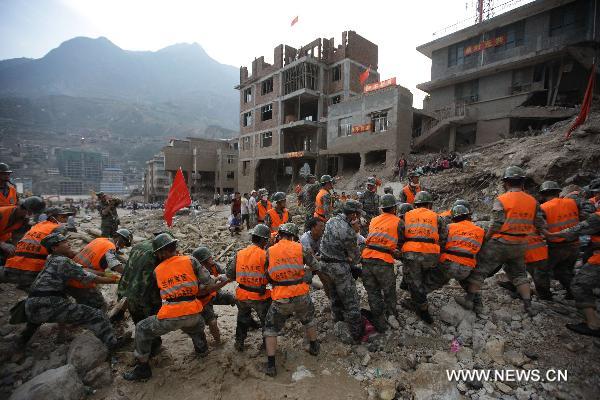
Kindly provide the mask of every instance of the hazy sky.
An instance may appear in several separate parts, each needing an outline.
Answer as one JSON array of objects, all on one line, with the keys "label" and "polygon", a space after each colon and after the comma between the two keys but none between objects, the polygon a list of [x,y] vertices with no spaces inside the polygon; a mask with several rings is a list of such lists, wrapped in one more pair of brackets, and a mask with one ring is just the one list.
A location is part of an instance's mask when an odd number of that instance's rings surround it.
[{"label": "hazy sky", "polygon": [[[430,60],[415,50],[415,46],[434,40],[433,33],[468,18],[474,22],[474,0],[387,0],[383,1],[349,0],[254,1],[202,0],[0,0],[0,59],[23,57],[40,58],[64,41],[76,36],[106,37],[121,48],[129,50],[156,50],[178,42],[197,42],[217,61],[235,66],[249,66],[254,58],[264,55],[267,62],[272,62],[274,47],[283,42],[297,48],[318,37],[335,38],[336,45],[340,43],[342,31],[353,30],[379,46],[379,71],[382,79],[396,76],[398,83],[410,89],[414,95],[414,105],[420,108],[424,93],[416,89],[415,84],[430,80]],[[290,22],[297,15],[300,21],[291,29]],[[506,0],[496,0],[498,5]]]}]

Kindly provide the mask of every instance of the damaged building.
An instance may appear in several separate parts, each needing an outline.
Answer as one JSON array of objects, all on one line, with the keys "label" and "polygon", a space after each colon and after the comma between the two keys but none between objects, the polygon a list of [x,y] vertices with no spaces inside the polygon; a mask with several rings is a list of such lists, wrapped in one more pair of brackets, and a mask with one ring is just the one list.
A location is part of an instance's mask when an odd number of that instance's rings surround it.
[{"label": "damaged building", "polygon": [[538,0],[417,47],[418,51],[430,58],[432,62],[430,81],[416,86],[430,95],[424,100],[424,109],[416,113],[413,134],[413,149],[460,149],[471,145],[492,142],[515,132],[542,128],[577,113],[586,88],[594,53],[598,46],[600,35],[593,27],[599,25],[598,11],[594,8],[595,0]]}]

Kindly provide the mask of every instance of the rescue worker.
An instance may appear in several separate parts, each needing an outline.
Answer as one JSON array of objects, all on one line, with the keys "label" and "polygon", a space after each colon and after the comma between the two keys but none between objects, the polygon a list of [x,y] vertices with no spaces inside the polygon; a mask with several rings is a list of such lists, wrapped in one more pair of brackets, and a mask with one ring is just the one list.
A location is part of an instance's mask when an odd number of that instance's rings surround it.
[{"label": "rescue worker", "polygon": [[367,235],[368,229],[371,219],[379,215],[379,208],[380,198],[377,193],[377,189],[376,180],[374,177],[368,177],[366,185],[366,189],[363,193],[359,200],[362,206],[362,210],[364,211],[365,215],[365,221],[366,221],[361,230],[362,235],[365,236]]},{"label": "rescue worker", "polygon": [[272,203],[268,199],[268,191],[264,188],[259,190],[259,201],[257,204],[257,220],[259,224],[263,224],[268,210],[272,208]]},{"label": "rescue worker", "polygon": [[314,216],[315,208],[315,203],[316,197],[320,189],[320,184],[316,180],[316,175],[309,174],[306,178],[306,183],[303,187],[301,192],[299,195],[299,199],[301,203],[305,209],[306,215],[306,221]]},{"label": "rescue worker", "polygon": [[[74,213],[57,207],[50,207],[43,212],[47,215],[47,219],[34,225],[17,244],[14,256],[7,259],[4,267],[0,266],[0,276],[3,276],[2,281],[18,284],[20,288],[27,290],[44,266],[48,253],[45,247],[41,245],[41,240],[50,234],[55,232],[64,233],[68,216]],[[69,256],[73,257],[75,253]]]},{"label": "rescue worker", "polygon": [[0,163],[0,207],[5,206],[14,206],[18,204],[18,197],[16,188],[10,181],[10,176],[13,171],[9,169],[11,168],[5,163]]},{"label": "rescue worker", "polygon": [[107,277],[95,275],[86,271],[78,264],[70,259],[69,255],[73,252],[69,246],[66,237],[59,233],[51,233],[41,240],[41,244],[49,254],[44,267],[32,284],[30,293],[24,303],[24,309],[27,326],[18,339],[18,346],[24,347],[42,323],[63,323],[81,325],[90,330],[112,351],[122,344],[115,336],[113,329],[107,317],[99,310],[83,304],[74,303],[69,300],[66,293],[66,283],[70,278],[87,283],[110,284],[117,283],[118,277]]},{"label": "rescue worker", "polygon": [[320,253],[319,248],[321,239],[324,231],[325,225],[321,220],[313,217],[307,221],[304,228],[305,230],[303,234],[299,240],[305,249],[311,250],[315,256],[319,257]]},{"label": "rescue worker", "polygon": [[[122,228],[117,230],[111,239],[100,237],[93,240],[74,256],[73,260],[81,265],[90,272],[100,275],[104,274],[106,269],[108,269],[122,273],[123,269],[121,261],[117,258],[116,253],[122,248],[131,246],[132,236],[130,231]],[[70,280],[67,284],[68,288],[67,293],[75,299],[79,303],[102,310],[106,310],[106,303],[101,293],[93,282],[89,283],[78,282],[77,280]]]},{"label": "rescue worker", "polygon": [[[574,267],[579,254],[579,244],[578,237],[571,241],[564,238],[548,238],[548,262],[545,268],[536,270],[534,277],[536,290],[540,298],[549,300],[553,297],[550,288],[551,279],[557,279],[567,291],[566,299],[572,299],[571,284],[574,274]],[[583,202],[569,198],[560,198],[561,187],[555,181],[545,181],[540,188],[540,193],[544,201],[540,206],[546,222],[548,231],[552,233],[573,227],[595,211],[587,202]]]},{"label": "rescue worker", "polygon": [[413,210],[414,208],[414,206],[412,204],[408,203],[401,203],[398,208],[398,216],[402,219],[404,219],[405,214],[409,211]]},{"label": "rescue worker", "polygon": [[40,214],[45,207],[45,204],[41,197],[32,196],[20,201],[18,205],[10,206],[0,206],[0,265],[3,265],[5,259],[14,255],[15,251],[15,246],[10,242],[13,232],[24,226],[28,221],[28,217],[34,214]]},{"label": "rescue worker", "polygon": [[526,312],[532,317],[535,313],[531,306],[531,298],[530,287],[525,264],[525,253],[529,236],[539,232],[546,236],[545,224],[541,214],[538,202],[530,195],[523,191],[525,172],[519,166],[509,166],[505,171],[503,178],[504,193],[496,198],[493,205],[491,223],[485,237],[485,243],[481,250],[477,268],[473,270],[468,279],[469,284],[467,296],[463,297],[455,297],[456,302],[467,309],[482,309],[482,304],[480,294],[480,290],[484,280],[496,270],[497,266],[502,265],[505,271],[521,298]]},{"label": "rescue worker", "polygon": [[206,295],[199,297],[203,307],[201,314],[217,346],[221,344],[219,327],[217,322],[218,316],[215,312],[213,305],[226,305],[235,306],[235,299],[233,295],[229,293],[219,290],[224,286],[230,282],[225,275],[225,271],[222,266],[215,262],[210,251],[207,247],[201,246],[193,251],[192,256],[220,283],[215,286],[211,292]]},{"label": "rescue worker", "polygon": [[143,320],[136,324],[135,343],[135,351],[136,365],[132,370],[123,374],[124,379],[135,381],[148,379],[153,375],[149,363],[153,343],[155,339],[172,331],[181,330],[191,337],[196,353],[201,357],[208,355],[208,347],[204,330],[204,321],[201,315],[203,309],[202,304],[198,297],[210,293],[215,284],[208,271],[198,263],[194,257],[177,254],[177,240],[165,232],[155,237],[153,241],[153,251],[160,262],[154,271],[155,279],[159,288],[162,301],[162,305],[158,313]]},{"label": "rescue worker", "polygon": [[600,337],[600,319],[596,311],[596,298],[593,292],[600,288],[600,210],[598,210],[585,220],[574,226],[558,232],[548,234],[549,239],[563,238],[571,242],[576,240],[581,235],[591,235],[591,244],[593,253],[587,261],[581,268],[572,280],[571,289],[577,308],[583,312],[586,321],[576,324],[566,324],[567,328],[577,333],[590,336]]},{"label": "rescue worker", "polygon": [[400,201],[403,203],[407,203],[414,204],[415,197],[418,192],[423,191],[419,183],[419,172],[413,171],[408,174],[409,180],[408,185],[404,186],[400,194]]},{"label": "rescue worker", "polygon": [[311,271],[319,271],[319,265],[310,251],[305,251],[298,241],[298,227],[292,223],[287,223],[280,226],[278,233],[279,241],[266,251],[266,271],[267,277],[272,286],[271,295],[272,301],[266,317],[264,333],[267,356],[267,363],[265,367],[265,373],[270,376],[276,376],[277,373],[275,359],[277,344],[277,337],[281,332],[288,318],[293,315],[300,321],[305,328],[309,346],[308,352],[315,357],[319,354],[320,347],[317,338],[317,331],[314,325],[314,306],[309,293],[309,283],[312,275],[306,271],[305,266]]},{"label": "rescue worker", "polygon": [[437,265],[440,254],[439,240],[445,224],[443,218],[432,210],[433,199],[427,191],[422,191],[417,193],[414,199],[415,208],[404,215],[404,220],[402,224],[402,238],[404,242],[402,247],[403,279],[403,287],[407,287],[414,305],[415,312],[424,322],[431,324],[433,320],[428,310],[427,293],[425,282],[426,274]]},{"label": "rescue worker", "polygon": [[360,306],[360,300],[357,290],[354,276],[360,275],[360,270],[357,266],[360,260],[360,250],[358,244],[358,235],[353,226],[357,224],[362,212],[362,206],[358,201],[349,199],[344,205],[343,213],[337,214],[327,221],[321,241],[320,248],[322,271],[327,277],[325,284],[329,285],[328,291],[331,303],[331,309],[334,321],[344,321],[348,324],[349,330],[355,343],[359,342],[363,334],[364,328],[361,317]]},{"label": "rescue worker", "polygon": [[270,228],[272,237],[276,237],[279,226],[289,221],[289,213],[286,207],[286,196],[284,192],[276,192],[272,197],[271,201],[274,205],[274,207],[268,210],[264,219],[264,224]]},{"label": "rescue worker", "polygon": [[456,204],[451,211],[451,223],[445,226],[440,238],[441,255],[439,265],[426,274],[426,285],[429,292],[435,290],[440,289],[448,283],[451,279],[455,279],[466,291],[468,284],[466,280],[470,274],[477,265],[477,256],[483,244],[485,233],[484,229],[474,224],[471,219],[472,214],[469,208],[460,204]]},{"label": "rescue worker", "polygon": [[396,277],[394,269],[394,260],[400,258],[400,250],[402,246],[400,241],[402,225],[400,218],[396,215],[398,202],[393,194],[385,194],[381,199],[381,215],[374,217],[370,223],[366,240],[366,247],[362,252],[362,281],[368,296],[370,310],[373,315],[372,323],[379,332],[385,332],[387,328],[387,323],[395,329],[399,328],[399,319],[396,307],[397,300],[396,285]]},{"label": "rescue worker", "polygon": [[314,217],[319,219],[325,223],[332,215],[333,209],[333,194],[332,194],[334,182],[333,178],[329,175],[322,175],[320,181],[321,188],[319,191],[315,199],[315,211],[313,215]]},{"label": "rescue worker", "polygon": [[271,291],[267,289],[268,280],[266,274],[266,254],[265,249],[271,237],[269,228],[265,225],[259,223],[251,232],[251,238],[252,244],[237,252],[228,265],[226,274],[228,279],[239,283],[235,293],[236,303],[238,308],[234,346],[237,351],[243,352],[245,348],[245,340],[249,330],[253,326],[252,310],[256,312],[264,331],[266,315],[271,304]]},{"label": "rescue worker", "polygon": [[590,183],[589,187],[592,197],[589,198],[589,201],[595,209],[599,209],[600,207],[600,179],[596,179]]},{"label": "rescue worker", "polygon": [[440,216],[443,217],[446,223],[450,223],[452,219],[452,212],[451,212],[453,208],[454,207],[458,205],[462,205],[466,207],[467,209],[471,210],[471,208],[469,202],[465,200],[459,199],[457,199],[448,210],[439,213]]},{"label": "rescue worker", "polygon": [[101,227],[101,236],[106,238],[110,238],[114,235],[118,228],[120,223],[117,210],[117,206],[120,200],[114,198],[110,198],[103,192],[98,192],[97,196],[100,203]]}]

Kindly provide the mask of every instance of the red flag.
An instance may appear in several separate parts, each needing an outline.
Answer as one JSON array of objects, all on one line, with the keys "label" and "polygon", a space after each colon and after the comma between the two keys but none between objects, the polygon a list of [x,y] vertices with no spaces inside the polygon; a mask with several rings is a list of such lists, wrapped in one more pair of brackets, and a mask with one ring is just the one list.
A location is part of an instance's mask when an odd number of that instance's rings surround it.
[{"label": "red flag", "polygon": [[567,132],[565,138],[569,139],[573,131],[578,127],[584,123],[587,118],[589,111],[591,107],[596,76],[596,65],[595,62],[592,66],[592,68],[588,83],[579,115],[574,122]]},{"label": "red flag", "polygon": [[291,26],[293,26],[298,22],[299,18],[298,16],[295,16],[291,22]]},{"label": "red flag", "polygon": [[371,66],[369,64],[369,67],[363,72],[359,75],[359,80],[361,85],[365,85],[364,84],[366,81],[368,79]]},{"label": "red flag", "polygon": [[191,203],[191,198],[181,168],[179,168],[169,192],[165,205],[164,218],[169,228],[172,224],[172,219],[174,214],[179,210],[190,205]]}]

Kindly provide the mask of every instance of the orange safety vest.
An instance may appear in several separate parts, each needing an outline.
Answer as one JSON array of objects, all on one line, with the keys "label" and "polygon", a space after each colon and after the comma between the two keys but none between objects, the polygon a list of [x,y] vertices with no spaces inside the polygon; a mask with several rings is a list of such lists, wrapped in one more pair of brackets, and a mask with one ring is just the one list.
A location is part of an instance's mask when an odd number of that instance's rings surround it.
[{"label": "orange safety vest", "polygon": [[440,262],[449,261],[455,262],[459,264],[473,268],[476,268],[476,256],[480,250],[484,240],[485,230],[468,220],[464,220],[459,222],[448,224],[448,238],[443,252],[440,258]]},{"label": "orange safety vest", "polygon": [[[205,306],[217,295],[217,291],[213,291],[208,294],[201,297],[199,297],[199,299],[204,307]],[[216,265],[212,264],[207,269],[212,276],[217,277],[219,276],[219,272],[216,267]]]},{"label": "orange safety vest", "polygon": [[303,258],[303,248],[300,243],[291,241],[287,239],[283,239],[269,248],[268,252],[269,256],[267,275],[273,287],[271,294],[272,299],[276,300],[301,296],[309,293],[309,286],[303,279],[305,274]]},{"label": "orange safety vest", "polygon": [[548,247],[546,243],[540,235],[536,234],[527,236],[527,242],[525,256],[525,262],[526,264],[548,259]]},{"label": "orange safety vest", "polygon": [[257,202],[258,218],[258,222],[260,223],[264,222],[264,219],[267,213],[272,207],[271,201],[267,201],[267,205],[265,209],[265,207],[262,203],[262,201]]},{"label": "orange safety vest", "polygon": [[241,301],[246,300],[265,300],[270,298],[271,294],[270,290],[266,290],[266,286],[268,281],[265,271],[266,257],[266,251],[255,245],[251,245],[241,250],[237,253],[236,260],[236,281],[238,284],[236,291],[236,298]]},{"label": "orange safety vest", "polygon": [[421,187],[418,184],[415,188],[415,193],[412,192],[410,185],[406,185],[403,189],[403,193],[404,193],[406,198],[406,202],[410,204],[414,204],[415,194],[421,191]]},{"label": "orange safety vest", "polygon": [[[579,213],[576,201],[570,198],[554,198],[544,203],[540,206],[545,213],[548,231],[552,233],[557,232],[575,226],[579,221]],[[549,243],[554,243],[565,242],[566,238],[553,238],[548,240]]]},{"label": "orange safety vest", "polygon": [[[591,244],[593,252],[592,256],[588,259],[587,263],[590,264],[596,265],[600,265],[600,232],[596,232],[595,234],[591,235]],[[600,216],[600,210],[598,210],[594,213],[598,216]]]},{"label": "orange safety vest", "polygon": [[[106,253],[110,250],[116,250],[116,246],[108,238],[100,237],[92,241],[82,249],[79,253],[75,255],[73,259],[76,263],[81,264],[84,268],[91,269],[98,271],[104,271],[105,268],[101,267],[101,262]],[[94,282],[85,284],[73,279],[69,279],[66,286],[78,288],[92,288],[96,286]]]},{"label": "orange safety vest", "polygon": [[[330,192],[325,189],[321,188],[316,197],[315,202],[315,212],[313,216],[318,219],[325,222],[327,221],[326,216],[325,210],[324,206],[325,206],[323,197]],[[330,207],[331,209],[331,203],[330,205],[329,209]]]},{"label": "orange safety vest", "polygon": [[504,208],[505,216],[505,220],[499,231],[493,234],[491,238],[501,238],[510,242],[517,243],[526,244],[528,240],[527,236],[535,233],[534,222],[537,202],[534,197],[522,191],[515,192],[507,192],[499,196],[498,199]]},{"label": "orange safety vest", "polygon": [[4,194],[0,190],[0,206],[13,206],[17,205],[17,201],[18,201],[16,188],[13,185],[9,184],[8,185],[9,188],[7,196],[2,195]]},{"label": "orange safety vest", "polygon": [[48,253],[45,247],[41,245],[41,240],[54,231],[60,224],[46,220],[33,226],[16,245],[15,255],[6,260],[6,266],[12,269],[36,272],[43,270]]},{"label": "orange safety vest", "polygon": [[447,210],[445,211],[444,211],[440,213],[439,212],[439,216],[444,218],[449,217],[451,217],[451,210]]},{"label": "orange safety vest", "polygon": [[175,318],[200,313],[203,309],[203,305],[197,297],[199,292],[197,275],[196,276],[190,256],[173,256],[162,262],[154,270],[156,280],[162,301],[162,305],[157,315],[157,319],[164,319]]},{"label": "orange safety vest", "polygon": [[278,227],[283,224],[288,222],[289,220],[289,214],[287,209],[284,209],[283,216],[284,217],[280,217],[278,212],[273,208],[272,208],[267,211],[267,213],[270,217],[271,221],[271,232],[272,236],[277,233]]},{"label": "orange safety vest", "polygon": [[11,216],[18,206],[0,206],[0,241],[9,241],[12,235],[12,232],[20,228],[23,224],[23,220],[21,219],[17,221],[13,224],[9,226],[8,224]]},{"label": "orange safety vest", "polygon": [[[362,259],[378,259],[391,264],[395,263],[391,253],[397,249],[398,241],[398,226],[400,222],[400,218],[393,214],[387,213],[384,213],[372,219],[369,225],[369,229],[366,241],[366,247],[362,253]],[[389,250],[384,252],[381,248]]]},{"label": "orange safety vest", "polygon": [[421,207],[410,211],[404,215],[405,223],[405,242],[402,248],[402,252],[411,252],[440,254],[438,226],[438,215],[434,211]]}]

